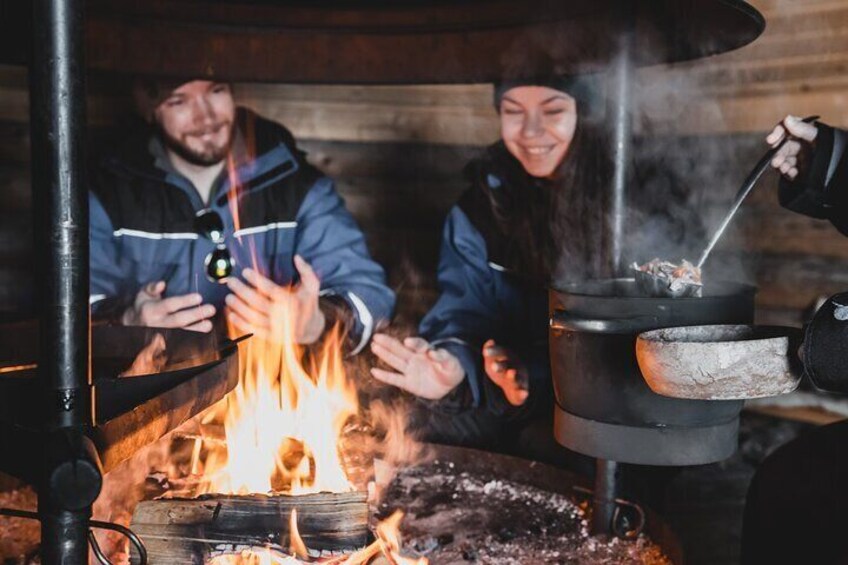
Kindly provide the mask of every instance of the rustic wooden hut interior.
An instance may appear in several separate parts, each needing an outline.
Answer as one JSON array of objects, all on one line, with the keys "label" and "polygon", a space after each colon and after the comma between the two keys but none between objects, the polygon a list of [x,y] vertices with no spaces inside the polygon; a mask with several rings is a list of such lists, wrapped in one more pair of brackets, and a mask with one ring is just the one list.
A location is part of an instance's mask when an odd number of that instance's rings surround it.
[{"label": "rustic wooden hut interior", "polygon": [[[413,319],[432,303],[435,291],[433,277],[439,231],[445,212],[465,186],[460,171],[470,155],[497,138],[498,128],[489,85],[447,86],[320,86],[237,84],[242,103],[290,128],[310,155],[310,160],[336,179],[348,205],[368,235],[371,252],[388,270],[401,295],[401,311]],[[643,93],[637,120],[637,151],[669,167],[693,189],[687,197],[693,208],[718,207],[704,222],[714,221],[760,150],[761,137],[787,112],[818,115],[833,125],[844,125],[844,60],[848,47],[841,26],[848,9],[839,3],[811,0],[800,4],[771,0],[752,1],[769,22],[765,34],[750,46],[708,60],[640,70],[638,91]],[[782,211],[773,197],[775,178],[769,177],[746,205],[734,238],[723,242],[720,251],[756,258],[756,269],[749,273],[758,286],[757,307],[761,322],[801,323],[804,311],[821,295],[840,291],[846,278],[841,260],[848,251],[840,235],[822,223]],[[2,202],[0,282],[0,310],[7,316],[23,316],[32,310],[31,257],[27,79],[25,70],[7,65],[0,74],[2,165]],[[89,87],[88,119],[93,139],[104,139],[131,111],[124,83],[94,78]],[[671,152],[682,142],[687,151]]]},{"label": "rustic wooden hut interior", "polygon": [[[829,0],[750,0],[769,23],[759,40],[738,50],[704,60],[637,70],[636,183],[631,198],[669,202],[687,213],[674,233],[678,245],[693,255],[704,235],[719,219],[751,165],[765,151],[764,136],[785,114],[820,115],[827,124],[847,127],[848,3]],[[437,298],[435,275],[441,226],[447,212],[466,186],[461,171],[469,158],[498,137],[498,122],[491,103],[491,85],[357,86],[237,83],[238,102],[292,130],[311,162],[335,179],[347,205],[366,234],[371,253],[387,270],[392,287],[398,292],[398,321],[412,328]],[[779,206],[776,196],[777,175],[770,173],[750,197],[711,261],[725,271],[757,285],[757,323],[802,326],[820,298],[848,289],[848,242],[826,222],[790,213]],[[697,548],[688,553],[692,563],[734,563],[738,558],[741,512],[747,481],[766,452],[806,427],[848,418],[848,403],[803,389],[778,401],[754,402],[747,407],[742,426],[767,427],[766,438],[753,438],[729,461],[700,468],[677,478],[665,518],[685,531],[701,533]],[[35,307],[33,260],[32,198],[30,189],[27,73],[22,67],[0,65],[0,316],[4,321],[30,318]],[[92,76],[89,81],[88,134],[92,150],[115,134],[132,112],[125,81],[107,76]]]}]

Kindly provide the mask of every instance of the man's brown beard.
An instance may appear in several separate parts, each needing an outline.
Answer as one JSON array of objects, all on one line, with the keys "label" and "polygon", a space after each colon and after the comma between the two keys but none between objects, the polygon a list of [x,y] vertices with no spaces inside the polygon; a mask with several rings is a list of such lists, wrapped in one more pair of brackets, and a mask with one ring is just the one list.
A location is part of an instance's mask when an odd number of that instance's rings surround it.
[{"label": "man's brown beard", "polygon": [[157,128],[165,146],[189,163],[199,166],[212,166],[221,162],[229,153],[233,137],[233,129],[231,124],[228,129],[230,133],[228,142],[220,148],[211,147],[201,152],[197,152],[183,144],[180,140],[170,136],[162,127]]}]

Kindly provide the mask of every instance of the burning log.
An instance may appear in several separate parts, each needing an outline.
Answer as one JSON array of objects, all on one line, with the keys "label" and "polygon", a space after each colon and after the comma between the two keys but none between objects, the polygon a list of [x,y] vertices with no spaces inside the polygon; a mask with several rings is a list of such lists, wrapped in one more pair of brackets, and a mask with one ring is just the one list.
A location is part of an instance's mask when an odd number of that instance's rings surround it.
[{"label": "burning log", "polygon": [[242,548],[270,546],[280,548],[285,552],[292,546],[290,521],[294,509],[297,513],[297,529],[310,556],[352,553],[368,544],[369,538],[367,501],[365,492],[328,493],[324,492],[297,496],[283,495],[205,495],[192,499],[159,499],[140,503],[134,513],[131,527],[146,543],[151,562],[164,565],[183,565],[187,563],[204,563],[220,552],[238,552]]}]

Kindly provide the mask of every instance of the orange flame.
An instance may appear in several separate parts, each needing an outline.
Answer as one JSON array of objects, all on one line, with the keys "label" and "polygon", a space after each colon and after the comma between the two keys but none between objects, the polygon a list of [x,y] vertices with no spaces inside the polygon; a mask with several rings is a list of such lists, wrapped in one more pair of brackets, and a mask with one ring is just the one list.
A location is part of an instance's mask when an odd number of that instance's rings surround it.
[{"label": "orange flame", "polygon": [[300,536],[297,524],[297,509],[292,509],[289,523],[290,553],[298,557],[305,558],[309,554],[305,544]]},{"label": "orange flame", "polygon": [[[226,450],[211,445],[203,470],[203,480],[197,493],[246,494],[268,492],[286,492],[290,494],[304,494],[324,491],[341,492],[354,490],[345,473],[337,445],[343,426],[358,409],[355,389],[345,373],[342,361],[342,337],[338,326],[330,332],[308,372],[302,365],[303,352],[294,339],[298,313],[297,303],[291,292],[284,292],[273,305],[271,338],[265,340],[254,337],[239,348],[240,382],[227,398],[223,418],[226,437]],[[236,230],[240,230],[239,195],[242,187],[232,153],[226,162],[230,185],[228,200]],[[259,271],[254,240],[248,237],[247,243],[254,269]],[[236,331],[230,327],[230,334],[235,337]]]},{"label": "orange flame", "polygon": [[301,363],[302,349],[294,343],[295,300],[290,294],[274,306],[271,334],[279,339],[264,340],[253,338],[240,348],[240,382],[227,398],[224,422],[226,437],[226,454],[213,450],[207,459],[206,471],[200,493],[246,494],[268,492],[303,494],[326,491],[345,492],[354,490],[345,472],[338,446],[339,437],[345,424],[357,411],[356,390],[345,374],[342,359],[342,339],[338,326],[330,332],[309,374]]},{"label": "orange flame", "polygon": [[[234,232],[238,232],[241,228],[240,211],[239,201],[243,186],[238,175],[237,168],[232,152],[228,157],[226,163],[227,173],[230,187],[227,193],[227,199],[233,220],[234,228]],[[254,239],[250,238],[247,241],[248,251],[251,263],[254,270],[259,270],[259,263]],[[243,243],[241,238],[239,238],[239,243]]]},{"label": "orange flame", "polygon": [[367,547],[349,556],[341,565],[364,565],[378,555],[382,554],[394,565],[428,565],[428,559],[423,557],[417,558],[409,558],[400,554],[401,543],[400,536],[400,524],[404,515],[402,511],[396,510],[391,516],[379,523],[376,527],[377,540]]},{"label": "orange flame", "polygon": [[209,565],[301,565],[304,563],[297,558],[281,554],[268,548],[263,548],[260,547],[243,550],[236,554],[224,554],[214,557],[206,562]]}]

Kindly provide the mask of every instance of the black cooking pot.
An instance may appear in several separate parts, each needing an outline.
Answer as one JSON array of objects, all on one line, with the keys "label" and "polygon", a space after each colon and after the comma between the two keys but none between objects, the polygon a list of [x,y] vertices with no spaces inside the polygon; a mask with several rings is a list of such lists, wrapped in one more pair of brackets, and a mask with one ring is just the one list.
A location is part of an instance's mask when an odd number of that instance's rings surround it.
[{"label": "black cooking pot", "polygon": [[739,413],[744,402],[673,399],[654,394],[644,382],[635,358],[635,338],[640,332],[665,327],[712,324],[744,324],[753,322],[755,287],[735,283],[715,283],[704,287],[703,298],[656,298],[643,296],[633,279],[610,279],[567,285],[550,291],[550,351],[557,408],[555,433],[560,443],[576,451],[592,456],[624,462],[661,465],[686,465],[713,462],[729,456],[735,450]]}]

